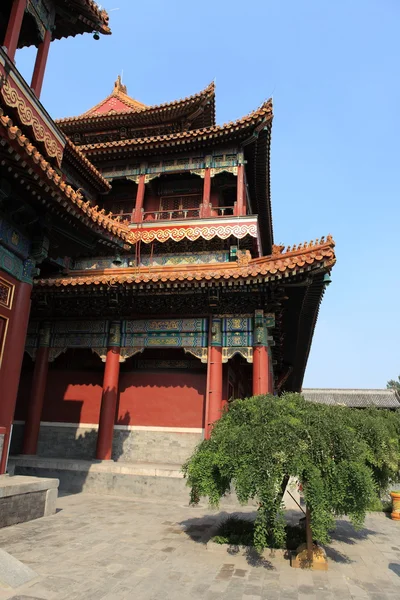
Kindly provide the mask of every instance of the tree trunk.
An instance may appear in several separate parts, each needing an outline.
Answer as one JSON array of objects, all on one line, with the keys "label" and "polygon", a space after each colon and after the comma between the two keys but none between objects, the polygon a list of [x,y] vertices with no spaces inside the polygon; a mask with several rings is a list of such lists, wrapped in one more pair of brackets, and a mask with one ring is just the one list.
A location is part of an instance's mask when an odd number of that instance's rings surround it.
[{"label": "tree trunk", "polygon": [[307,554],[308,560],[313,563],[313,542],[311,524],[311,513],[309,508],[307,506],[306,511],[306,534]]}]

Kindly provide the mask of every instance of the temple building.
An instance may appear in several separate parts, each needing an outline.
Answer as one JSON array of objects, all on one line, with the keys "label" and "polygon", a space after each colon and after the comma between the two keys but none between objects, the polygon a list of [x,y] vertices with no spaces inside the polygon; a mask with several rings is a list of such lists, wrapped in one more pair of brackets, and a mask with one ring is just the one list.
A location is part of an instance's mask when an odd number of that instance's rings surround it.
[{"label": "temple building", "polygon": [[[286,247],[274,244],[270,192],[270,151],[273,108],[271,99],[240,120],[219,126],[215,120],[215,88],[213,82],[194,96],[151,107],[129,96],[119,76],[110,95],[82,115],[51,121],[36,97],[34,101],[49,134],[38,139],[38,128],[25,121],[11,95],[1,89],[1,200],[0,317],[4,315],[1,376],[8,392],[0,410],[0,426],[4,427],[3,471],[12,427],[11,453],[19,471],[40,473],[40,459],[182,464],[232,399],[261,394],[300,391],[321,301],[336,259],[332,237]],[[91,17],[94,32],[109,33],[106,17],[89,0],[71,1],[71,7],[81,6],[82,19],[60,20],[59,36],[74,35]],[[21,78],[8,55],[0,50],[2,72]],[[34,42],[32,25],[21,29],[22,44]],[[12,255],[19,266],[18,277],[4,257]],[[12,325],[17,313],[24,327]],[[25,95],[33,95],[23,81]],[[58,2],[54,2],[56,23]]]}]

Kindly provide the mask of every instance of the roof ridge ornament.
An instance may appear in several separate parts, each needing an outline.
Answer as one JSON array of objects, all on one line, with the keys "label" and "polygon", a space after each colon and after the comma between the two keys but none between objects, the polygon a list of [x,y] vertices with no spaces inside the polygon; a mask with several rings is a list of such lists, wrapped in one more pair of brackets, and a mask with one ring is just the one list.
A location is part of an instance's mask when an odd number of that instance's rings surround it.
[{"label": "roof ridge ornament", "polygon": [[127,86],[123,84],[122,83],[121,75],[118,75],[117,79],[114,84],[114,86],[113,93],[117,94],[119,93],[123,93],[127,95]]}]

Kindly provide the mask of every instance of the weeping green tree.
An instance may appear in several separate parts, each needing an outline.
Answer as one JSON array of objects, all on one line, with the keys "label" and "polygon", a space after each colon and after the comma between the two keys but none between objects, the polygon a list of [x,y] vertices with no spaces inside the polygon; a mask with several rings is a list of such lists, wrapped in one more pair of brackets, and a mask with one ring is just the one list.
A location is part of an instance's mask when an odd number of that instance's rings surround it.
[{"label": "weeping green tree", "polygon": [[220,499],[233,488],[240,502],[244,504],[255,498],[259,504],[255,525],[254,544],[260,551],[271,543],[281,545],[284,539],[284,522],[282,504],[282,496],[291,475],[302,484],[306,504],[309,512],[313,540],[325,543],[329,541],[329,532],[335,528],[335,517],[348,515],[355,526],[362,526],[368,507],[397,476],[400,460],[400,413],[374,409],[360,410],[339,406],[328,406],[307,402],[300,394],[286,394],[281,397],[261,396],[235,401],[214,426],[209,440],[203,440],[183,468],[191,494],[191,501],[197,504],[202,496],[208,497],[211,505],[218,506]]}]

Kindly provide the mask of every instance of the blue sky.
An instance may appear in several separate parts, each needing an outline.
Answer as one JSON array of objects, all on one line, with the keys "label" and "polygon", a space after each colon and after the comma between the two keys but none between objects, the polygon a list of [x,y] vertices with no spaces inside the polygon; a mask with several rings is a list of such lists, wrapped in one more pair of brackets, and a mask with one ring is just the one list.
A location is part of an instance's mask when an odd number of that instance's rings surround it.
[{"label": "blue sky", "polygon": [[[399,198],[400,86],[399,73],[400,51],[400,5],[398,0],[274,0],[247,0],[246,4],[235,0],[205,0],[193,4],[182,0],[148,0],[142,3],[129,0],[104,0],[103,5],[109,12],[113,35],[97,42],[89,35],[52,43],[42,96],[43,103],[54,118],[82,113],[111,92],[115,78],[122,71],[130,95],[147,104],[166,102],[198,92],[216,78],[217,120],[221,123],[241,117],[257,107],[264,100],[273,95],[275,112],[272,143],[272,194],[275,241],[291,245],[331,233],[336,241],[337,263],[332,274],[332,281],[322,304],[304,383],[305,387],[385,387],[387,380],[400,374],[400,221]],[[28,49],[17,53],[17,65],[29,80],[32,67],[32,52]]]}]

